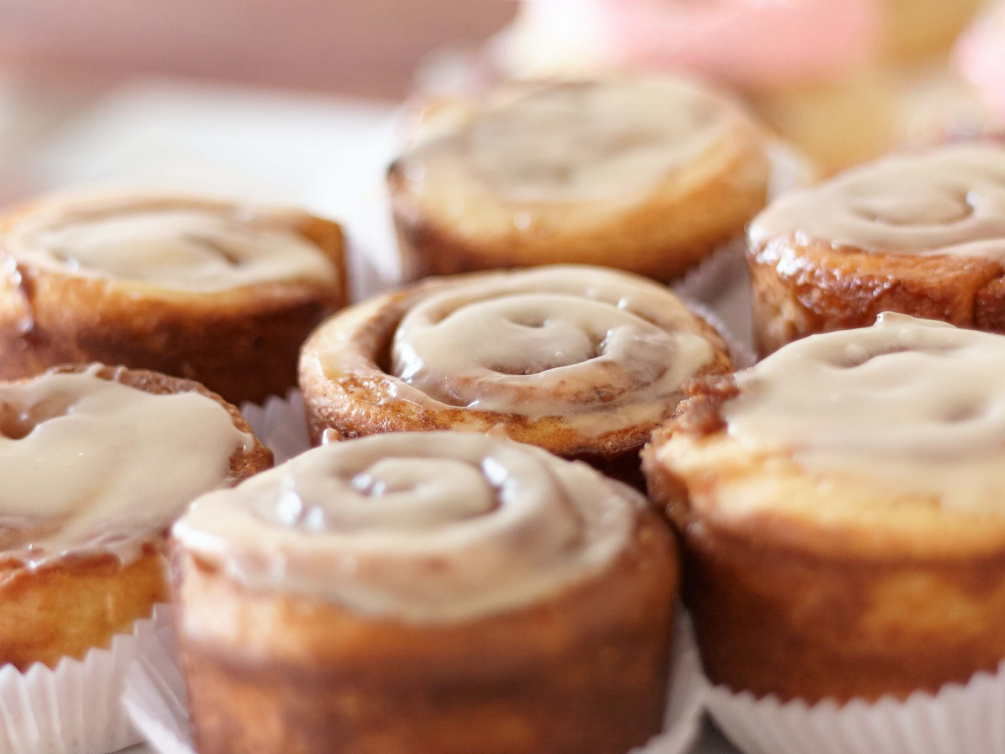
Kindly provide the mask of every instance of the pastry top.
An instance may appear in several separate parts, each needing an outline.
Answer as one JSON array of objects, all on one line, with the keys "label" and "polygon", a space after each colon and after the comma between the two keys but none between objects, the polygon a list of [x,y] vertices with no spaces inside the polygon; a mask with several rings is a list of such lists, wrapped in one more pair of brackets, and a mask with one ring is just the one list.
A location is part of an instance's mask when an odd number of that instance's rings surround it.
[{"label": "pastry top", "polygon": [[395,433],[321,446],[229,490],[202,496],[173,528],[175,542],[255,590],[290,592],[332,601],[363,613],[420,623],[438,623],[471,619],[530,606],[599,575],[629,546],[647,504],[639,494],[581,464],[561,460],[539,449],[484,435],[447,432]]},{"label": "pastry top", "polygon": [[748,232],[752,250],[760,251],[776,240],[803,245],[818,243],[840,248],[896,254],[973,256],[1005,261],[1005,144],[989,140],[980,142],[958,142],[928,151],[894,155],[848,171],[819,186],[790,192],[772,203],[753,221]]},{"label": "pastry top", "polygon": [[219,292],[248,286],[300,282],[326,286],[339,285],[339,272],[323,250],[298,232],[310,217],[294,209],[277,210],[206,199],[155,195],[82,194],[42,201],[0,223],[0,252],[16,262],[66,275],[105,278],[194,293]]},{"label": "pastry top", "polygon": [[[558,416],[587,436],[597,436],[629,427],[655,425],[677,404],[684,381],[704,370],[724,371],[729,367],[724,344],[715,332],[663,286],[644,279],[610,270],[580,266],[555,266],[515,272],[498,272],[433,280],[347,312],[322,327],[315,339],[318,363],[325,374],[345,385],[344,375],[354,375],[387,398],[435,410],[458,407],[477,414],[523,417],[530,420]],[[389,326],[388,344],[364,323],[373,320]],[[389,354],[386,366],[377,363],[385,348]]]},{"label": "pastry top", "polygon": [[1002,467],[1005,451],[1005,340],[1002,336],[960,329],[944,323],[886,312],[873,327],[810,337],[785,347],[752,368],[735,375],[739,395],[724,404],[721,412],[730,435],[745,443],[779,446],[793,450],[796,461],[811,471],[848,471],[871,477],[877,485],[888,488],[892,497],[901,492],[934,496],[945,508],[1005,515],[1005,474]]},{"label": "pastry top", "polygon": [[684,408],[649,453],[648,463],[656,460],[688,484],[690,506],[729,526],[760,520],[771,527],[772,535],[808,544],[798,533],[804,524],[830,531],[826,537],[810,537],[813,548],[855,548],[883,555],[905,551],[955,553],[958,546],[1005,545],[1005,385],[1000,378],[1005,365],[1005,337],[886,312],[873,327],[815,335],[787,345],[752,368],[731,377],[728,385],[696,387]]},{"label": "pastry top", "polygon": [[234,458],[257,449],[255,436],[241,430],[224,404],[189,383],[170,381],[187,387],[184,391],[156,392],[122,383],[122,374],[149,375],[93,365],[78,371],[52,371],[26,381],[0,384],[0,560],[34,568],[70,555],[114,554],[124,565],[137,559],[146,543],[163,534],[188,503],[204,492],[236,481]]},{"label": "pastry top", "polygon": [[483,101],[449,111],[451,117],[433,118],[421,132],[415,144],[397,163],[411,191],[421,195],[428,188],[459,183],[470,185],[475,192],[509,204],[560,204],[611,201],[655,191],[663,182],[677,180],[706,154],[728,139],[735,128],[754,129],[740,108],[727,99],[679,78],[613,78],[592,81],[519,83],[497,91]]}]

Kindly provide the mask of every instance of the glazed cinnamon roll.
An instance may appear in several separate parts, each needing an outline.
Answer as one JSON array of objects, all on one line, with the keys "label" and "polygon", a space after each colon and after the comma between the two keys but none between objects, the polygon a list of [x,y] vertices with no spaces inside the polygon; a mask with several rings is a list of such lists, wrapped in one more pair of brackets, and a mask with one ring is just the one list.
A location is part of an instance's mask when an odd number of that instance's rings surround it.
[{"label": "glazed cinnamon roll", "polygon": [[442,102],[430,107],[412,146],[390,166],[389,183],[401,247],[415,274],[446,274],[487,269],[574,263],[605,265],[664,280],[675,277],[742,233],[745,224],[766,202],[770,168],[761,131],[735,103],[686,80],[646,78],[553,83],[515,82],[477,102]]},{"label": "glazed cinnamon roll", "polygon": [[748,258],[753,280],[755,334],[762,352],[769,353],[791,341],[813,333],[868,325],[884,310],[947,321],[958,326],[1005,334],[1005,142],[989,141],[956,143],[922,152],[892,156],[841,175],[820,186],[785,194],[754,220],[750,228]]},{"label": "glazed cinnamon roll", "polygon": [[[154,373],[94,366],[59,369],[22,382],[0,383],[0,586],[0,662],[24,670],[37,661],[54,668],[62,657],[82,658],[91,647],[107,647],[113,635],[130,629],[136,619],[148,617],[155,603],[166,601],[165,550],[167,528],[191,501],[209,490],[234,484],[273,464],[271,452],[262,446],[235,408],[196,384]],[[106,689],[110,704],[117,704],[121,689]]]},{"label": "glazed cinnamon roll", "polygon": [[586,467],[507,440],[460,433],[402,433],[322,446],[229,491],[200,498],[174,528],[172,564],[180,616],[177,623],[196,742],[201,754],[319,754],[333,750],[450,754],[477,751],[487,754],[622,754],[660,731],[666,690],[670,630],[677,574],[673,538],[639,493]]},{"label": "glazed cinnamon roll", "polygon": [[326,321],[306,343],[301,356],[300,376],[312,438],[317,442],[327,428],[343,439],[394,431],[452,429],[474,432],[499,431],[518,441],[537,445],[565,458],[583,460],[628,482],[639,479],[638,452],[659,422],[672,415],[682,395],[682,383],[696,375],[730,371],[730,361],[720,336],[662,286],[627,274],[591,267],[563,266],[516,272],[501,272],[432,280],[359,304]]},{"label": "glazed cinnamon roll", "polygon": [[57,364],[103,362],[153,370],[198,381],[233,402],[263,400],[268,394],[283,394],[295,384],[297,349],[321,318],[346,302],[341,230],[336,224],[295,210],[261,208],[215,200],[176,196],[83,194],[35,202],[0,219],[0,379],[29,377]]},{"label": "glazed cinnamon roll", "polygon": [[685,598],[692,611],[705,668],[712,680],[735,691],[790,700],[877,700],[887,695],[905,699],[917,690],[933,692],[949,682],[965,683],[978,671],[996,672],[1005,656],[1005,516],[1005,337],[897,314],[884,314],[873,327],[812,336],[788,345],[750,369],[719,381],[694,382],[682,410],[644,453],[645,470],[654,499],[668,507],[685,547]]}]

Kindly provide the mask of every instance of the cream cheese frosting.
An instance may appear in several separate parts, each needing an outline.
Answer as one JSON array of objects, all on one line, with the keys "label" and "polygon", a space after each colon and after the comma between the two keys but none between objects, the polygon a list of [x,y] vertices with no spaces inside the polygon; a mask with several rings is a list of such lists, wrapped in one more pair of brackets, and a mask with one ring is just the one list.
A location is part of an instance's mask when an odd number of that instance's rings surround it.
[{"label": "cream cheese frosting", "polygon": [[[716,350],[685,305],[665,288],[647,280],[609,270],[575,266],[555,266],[510,273],[490,273],[430,287],[409,304],[393,335],[388,378],[396,384],[396,397],[422,405],[428,402],[478,411],[534,417],[559,416],[587,434],[599,434],[659,421],[678,401],[683,383],[713,360]],[[365,355],[351,351],[352,340],[340,339],[318,356],[326,373],[364,372]]]},{"label": "cream cheese frosting", "polygon": [[213,292],[253,285],[301,281],[327,285],[337,281],[337,272],[322,250],[298,233],[296,223],[302,221],[294,211],[273,211],[206,200],[150,196],[145,197],[86,196],[48,202],[14,219],[0,238],[0,250],[17,261],[60,273],[143,283],[169,289],[196,292]]},{"label": "cream cheese frosting", "polygon": [[790,192],[772,203],[750,226],[749,239],[754,250],[764,249],[775,238],[791,238],[802,244],[816,242],[868,251],[899,254],[981,256],[1005,262],[1005,145],[992,142],[963,142],[924,152],[895,155],[849,171],[817,187]]},{"label": "cream cheese frosting", "polygon": [[421,194],[425,186],[467,181],[504,202],[519,204],[564,203],[613,200],[654,189],[661,182],[670,180],[716,146],[745,115],[728,100],[681,79],[644,78],[525,85],[488,99],[445,132],[438,130],[433,138],[423,139],[400,159],[410,186]]},{"label": "cream cheese frosting", "polygon": [[143,544],[159,534],[201,493],[229,483],[232,454],[253,448],[255,438],[237,429],[229,412],[216,401],[197,392],[155,394],[97,375],[103,367],[97,364],[80,373],[48,373],[25,382],[0,384],[0,547],[0,557],[35,567],[71,554],[111,553],[127,564],[140,555]]},{"label": "cream cheese frosting", "polygon": [[735,375],[739,394],[721,407],[729,435],[752,446],[779,448],[790,453],[807,471],[864,478],[889,492],[894,502],[898,493],[928,496],[946,509],[968,512],[1001,512],[1005,486],[1005,337],[887,312],[872,327],[817,335],[789,344],[750,369]]},{"label": "cream cheese frosting", "polygon": [[278,589],[337,602],[355,610],[419,623],[461,620],[521,608],[587,581],[610,565],[628,545],[644,499],[625,486],[606,480],[584,464],[562,461],[537,448],[477,434],[435,433],[395,433],[321,446],[233,488],[203,495],[173,527],[173,536],[187,550],[224,568],[228,574],[254,589]]}]

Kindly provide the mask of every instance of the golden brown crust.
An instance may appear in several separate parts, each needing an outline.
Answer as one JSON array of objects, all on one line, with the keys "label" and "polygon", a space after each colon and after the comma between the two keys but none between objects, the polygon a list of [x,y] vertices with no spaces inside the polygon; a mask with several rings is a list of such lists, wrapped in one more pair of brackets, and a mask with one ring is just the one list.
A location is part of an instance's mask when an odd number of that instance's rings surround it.
[{"label": "golden brown crust", "polygon": [[321,319],[347,302],[343,239],[340,227],[334,222],[306,215],[295,230],[325,253],[339,273],[335,287],[305,282],[259,285],[213,293],[169,291],[124,281],[70,275],[16,261],[3,253],[3,233],[22,216],[35,211],[43,203],[19,209],[0,220],[0,253],[4,274],[0,274],[0,378],[9,380],[32,376],[58,364],[101,362],[153,370],[201,382],[233,403],[263,401],[269,394],[282,395],[296,384],[296,359],[300,344]]},{"label": "golden brown crust", "polygon": [[[31,571],[20,563],[0,558],[0,664],[12,664],[22,672],[37,661],[54,668],[62,657],[82,658],[90,648],[109,646],[115,633],[129,632],[135,620],[150,616],[154,604],[167,601],[170,595],[166,579],[165,538],[161,535],[145,547],[140,559],[124,567],[113,554],[61,558]],[[253,435],[252,430],[235,407],[196,383],[147,371],[105,367],[97,372],[98,377],[117,381],[157,395],[196,391],[214,400],[227,409],[239,430]],[[256,439],[253,449],[235,451],[230,461],[232,484],[273,466],[272,452]],[[87,366],[66,366],[53,371],[82,373]]]},{"label": "golden brown crust", "polygon": [[503,754],[623,754],[659,731],[662,721],[677,570],[670,534],[652,514],[644,513],[631,547],[604,576],[536,607],[462,623],[422,626],[357,615],[339,605],[284,595],[251,592],[174,544],[172,570],[178,605],[177,622],[197,743],[202,754],[310,754],[331,751],[449,754],[474,751]]},{"label": "golden brown crust", "polygon": [[[415,403],[398,397],[398,380],[387,373],[387,354],[399,323],[411,306],[442,287],[480,279],[475,275],[426,281],[413,287],[372,300],[344,312],[320,326],[303,347],[300,364],[300,386],[303,391],[309,432],[313,442],[319,444],[325,430],[333,430],[338,439],[349,439],[387,432],[451,430],[482,432],[503,430],[510,439],[540,447],[569,460],[582,460],[601,471],[637,487],[642,484],[637,453],[648,440],[656,423],[646,422],[593,436],[574,426],[563,416],[530,417],[525,415],[472,410],[436,402]],[[327,369],[320,358],[330,341],[344,338],[366,359],[362,367],[343,371]],[[732,365],[720,336],[711,325],[695,315],[698,332],[716,348],[712,359],[698,374],[720,374],[732,371]],[[677,400],[668,400],[664,419],[672,414]]]},{"label": "golden brown crust", "polygon": [[869,252],[853,248],[836,248],[821,242],[801,243],[787,237],[771,240],[763,249],[751,249],[747,256],[753,285],[755,339],[762,356],[774,351],[787,343],[817,333],[872,325],[880,312],[889,311],[948,322],[961,327],[1005,334],[1005,270],[998,262],[981,257],[930,256]]},{"label": "golden brown crust", "polygon": [[[948,682],[964,682],[979,670],[993,671],[1005,656],[1005,640],[999,628],[1005,616],[1005,525],[992,518],[939,511],[907,497],[899,507],[888,501],[879,505],[865,497],[876,491],[839,476],[810,476],[782,453],[748,450],[725,433],[717,409],[730,391],[696,383],[692,397],[642,455],[651,498],[665,508],[681,535],[686,578],[683,595],[693,615],[706,673],[716,682],[760,696],[773,694],[784,700],[875,700],[887,694],[904,699],[917,689],[933,692]],[[772,490],[776,498],[755,503],[750,490]]]}]

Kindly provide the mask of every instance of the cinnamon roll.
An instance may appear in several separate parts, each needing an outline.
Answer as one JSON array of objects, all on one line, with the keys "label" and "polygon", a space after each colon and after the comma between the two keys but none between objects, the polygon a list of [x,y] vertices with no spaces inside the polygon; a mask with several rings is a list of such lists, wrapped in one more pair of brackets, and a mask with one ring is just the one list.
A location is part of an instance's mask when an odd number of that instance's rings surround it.
[{"label": "cinnamon roll", "polygon": [[[155,603],[168,600],[164,558],[167,529],[188,503],[206,491],[236,483],[273,464],[271,452],[261,445],[237,410],[197,384],[154,373],[93,365],[58,369],[25,381],[0,383],[0,585],[0,662],[24,670],[37,661],[54,668],[62,657],[82,658],[92,647],[107,647],[113,635],[130,629],[136,619],[148,617]],[[120,690],[107,689],[110,704],[117,704]]]},{"label": "cinnamon roll", "polygon": [[177,626],[197,747],[202,754],[317,754],[337,750],[451,754],[476,751],[488,754],[624,754],[661,730],[677,569],[671,534],[638,493],[581,465],[505,439],[449,432],[395,434],[324,445],[231,490],[201,497],[174,527],[172,564],[179,614]]},{"label": "cinnamon roll", "polygon": [[22,379],[59,364],[101,362],[153,370],[198,381],[233,402],[263,400],[268,394],[283,394],[295,384],[297,348],[323,317],[346,302],[341,230],[336,224],[294,210],[265,208],[183,196],[82,194],[39,201],[0,217],[0,379]]},{"label": "cinnamon roll", "polygon": [[873,327],[816,335],[788,345],[750,369],[716,381],[695,382],[680,412],[644,453],[644,466],[653,498],[666,506],[682,537],[685,554],[685,599],[691,608],[705,668],[713,681],[734,690],[804,701],[897,698],[967,680],[980,670],[995,672],[1005,657],[1005,454],[1005,337],[888,312]]},{"label": "cinnamon roll", "polygon": [[735,103],[683,79],[629,78],[557,83],[529,82],[511,84],[479,101],[444,101],[431,106],[412,146],[391,165],[388,181],[403,253],[416,274],[446,274],[487,269],[575,263],[610,266],[663,280],[678,276],[723,244],[741,235],[746,222],[766,203],[770,169],[761,130]]},{"label": "cinnamon roll", "polygon": [[791,341],[813,333],[868,325],[884,310],[945,321],[963,327],[1005,334],[1005,142],[989,140],[980,142],[959,142],[926,151],[893,156],[845,173],[817,187],[791,192],[774,201],[750,226],[748,259],[753,281],[755,335],[762,353],[769,353]]},{"label": "cinnamon roll", "polygon": [[626,481],[640,481],[638,452],[658,423],[671,416],[683,395],[681,385],[694,375],[729,372],[730,361],[720,336],[664,287],[624,273],[582,266],[560,266],[526,271],[487,273],[432,280],[357,305],[327,320],[303,347],[300,370],[310,432],[316,443],[327,428],[343,439],[394,431],[452,429],[473,432],[499,431],[518,441],[537,445],[565,458],[582,460]]}]

